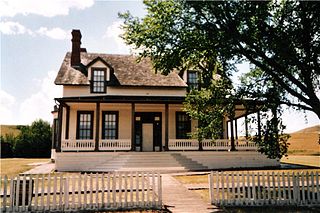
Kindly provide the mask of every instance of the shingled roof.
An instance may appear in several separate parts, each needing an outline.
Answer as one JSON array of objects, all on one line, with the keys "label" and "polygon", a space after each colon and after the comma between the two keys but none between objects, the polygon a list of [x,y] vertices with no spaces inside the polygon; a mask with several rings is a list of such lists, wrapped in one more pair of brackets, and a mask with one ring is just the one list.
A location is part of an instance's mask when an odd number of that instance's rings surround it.
[{"label": "shingled roof", "polygon": [[[83,68],[86,69],[86,67],[90,62],[99,57],[107,63],[112,67],[119,86],[147,86],[170,87],[187,87],[186,83],[181,79],[177,73],[173,72],[167,75],[155,74],[152,67],[150,60],[144,59],[138,63],[136,61],[137,57],[130,55],[104,54],[81,52],[81,64],[84,65]],[[55,80],[55,84],[60,85],[89,85],[89,81],[86,75],[82,72],[70,66],[71,57],[71,53],[69,51],[65,57],[63,61],[57,76]]]}]

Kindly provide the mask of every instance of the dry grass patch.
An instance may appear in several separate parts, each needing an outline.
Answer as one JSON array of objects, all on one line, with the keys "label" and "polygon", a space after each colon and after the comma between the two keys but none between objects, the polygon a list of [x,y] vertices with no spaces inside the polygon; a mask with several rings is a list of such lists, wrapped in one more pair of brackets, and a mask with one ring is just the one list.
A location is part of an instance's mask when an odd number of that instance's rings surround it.
[{"label": "dry grass patch", "polygon": [[309,166],[316,167],[320,167],[320,156],[315,156],[297,155],[290,155],[287,157],[283,157],[281,160],[282,163],[286,163],[293,164]]},{"label": "dry grass patch", "polygon": [[288,151],[289,154],[294,155],[319,155],[320,153],[320,143],[319,145],[320,139],[319,140],[320,134],[320,125],[317,125],[312,127],[306,128],[301,130],[290,134],[291,137],[289,138],[288,143],[290,143]]},{"label": "dry grass patch", "polygon": [[30,158],[32,159],[26,158],[7,158],[5,159],[0,159],[1,169],[1,176],[7,175],[9,177],[17,175],[20,173],[27,171],[35,167],[37,166],[35,165],[29,165],[27,164],[44,163],[49,161],[49,159],[41,158],[43,159],[38,159]]},{"label": "dry grass patch", "polygon": [[17,136],[20,132],[20,130],[16,128],[18,127],[15,125],[0,125],[0,135],[5,136],[6,134],[8,135],[12,134],[13,136]]}]

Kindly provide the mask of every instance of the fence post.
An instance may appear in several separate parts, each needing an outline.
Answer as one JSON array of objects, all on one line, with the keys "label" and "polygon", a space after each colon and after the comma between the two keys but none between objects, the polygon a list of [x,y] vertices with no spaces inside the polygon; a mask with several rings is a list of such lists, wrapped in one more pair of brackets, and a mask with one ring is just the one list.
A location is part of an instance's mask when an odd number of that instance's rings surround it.
[{"label": "fence post", "polygon": [[209,192],[210,200],[211,204],[214,204],[213,199],[214,201],[213,188],[213,172],[212,170],[208,176],[209,188]]}]

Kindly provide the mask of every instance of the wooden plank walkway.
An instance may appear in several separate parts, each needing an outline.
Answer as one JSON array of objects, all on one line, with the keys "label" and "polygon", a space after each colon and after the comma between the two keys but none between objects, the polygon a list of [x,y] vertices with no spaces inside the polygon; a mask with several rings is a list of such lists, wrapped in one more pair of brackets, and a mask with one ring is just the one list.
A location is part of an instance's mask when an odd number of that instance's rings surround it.
[{"label": "wooden plank walkway", "polygon": [[201,199],[200,195],[187,189],[185,186],[169,174],[162,174],[162,179],[163,203],[164,207],[174,213],[186,213],[190,212],[191,213],[198,212],[205,213],[214,212],[218,212],[219,210],[218,208],[207,203]]}]

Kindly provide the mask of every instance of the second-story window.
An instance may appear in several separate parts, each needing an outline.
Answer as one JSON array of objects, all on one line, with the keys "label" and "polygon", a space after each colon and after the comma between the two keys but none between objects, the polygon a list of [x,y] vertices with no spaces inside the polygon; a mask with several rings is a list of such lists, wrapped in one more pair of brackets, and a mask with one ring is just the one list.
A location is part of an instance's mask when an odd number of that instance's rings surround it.
[{"label": "second-story window", "polygon": [[198,87],[198,73],[195,71],[188,71],[187,74],[187,82],[189,90],[196,89],[197,91]]},{"label": "second-story window", "polygon": [[106,69],[100,68],[93,68],[91,78],[92,78],[91,83],[91,92],[94,93],[105,93],[106,91],[105,81],[106,79]]}]

